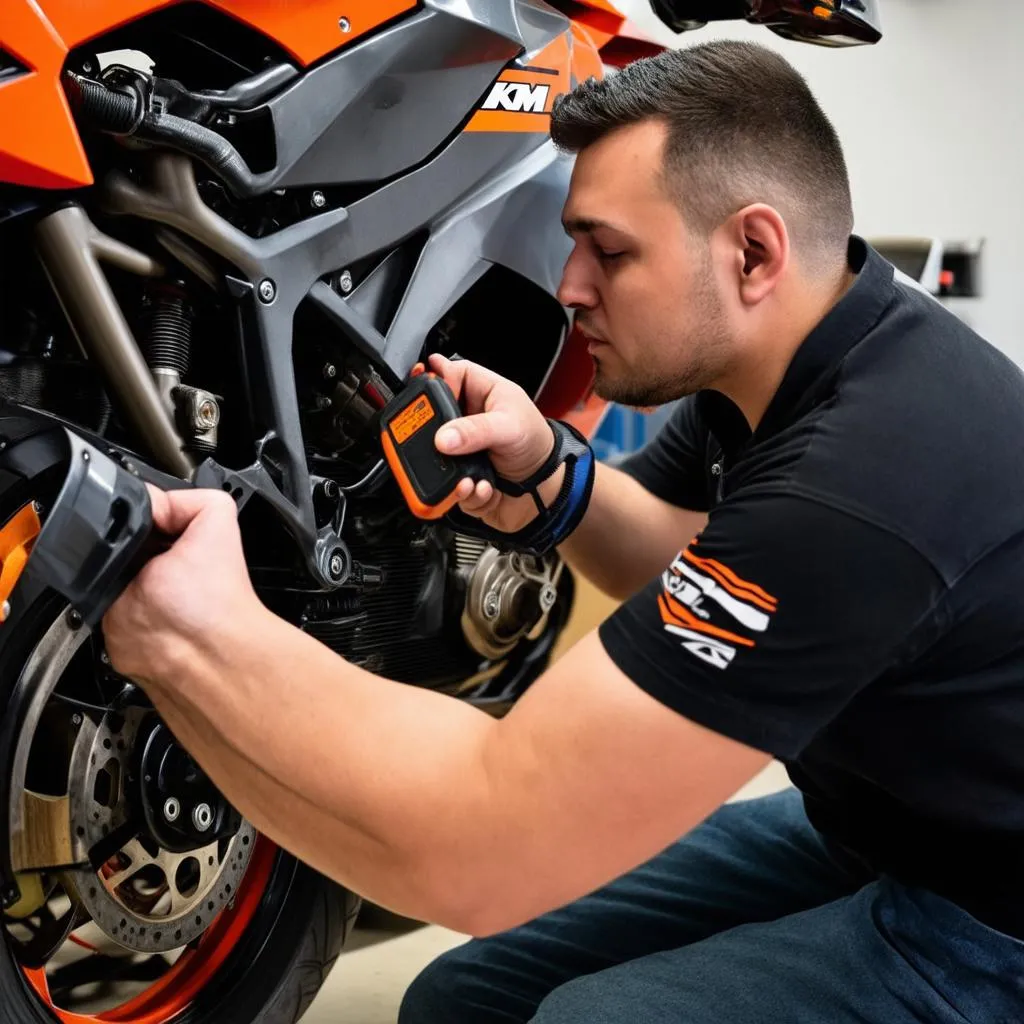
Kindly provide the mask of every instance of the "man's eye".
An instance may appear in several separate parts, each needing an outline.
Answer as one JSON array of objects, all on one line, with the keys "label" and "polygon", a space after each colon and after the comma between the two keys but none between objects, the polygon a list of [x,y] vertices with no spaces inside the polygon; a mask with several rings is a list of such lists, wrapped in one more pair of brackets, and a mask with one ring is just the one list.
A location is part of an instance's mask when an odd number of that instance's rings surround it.
[{"label": "man's eye", "polygon": [[607,262],[611,262],[624,256],[626,252],[622,251],[618,251],[599,249],[598,251],[600,260]]}]

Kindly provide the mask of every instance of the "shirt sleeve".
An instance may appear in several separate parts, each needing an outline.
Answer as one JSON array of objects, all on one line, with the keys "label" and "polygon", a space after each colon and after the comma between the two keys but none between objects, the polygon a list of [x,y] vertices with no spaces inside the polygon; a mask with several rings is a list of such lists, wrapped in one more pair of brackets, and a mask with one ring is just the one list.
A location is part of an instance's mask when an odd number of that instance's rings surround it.
[{"label": "shirt sleeve", "polygon": [[807,498],[770,495],[721,504],[699,536],[675,558],[663,575],[620,607],[600,628],[599,635],[609,656],[635,683],[658,700],[701,725],[785,760],[794,759],[857,693],[879,678],[897,660],[901,647],[919,625],[931,622],[945,586],[935,569],[916,549],[889,531]]},{"label": "shirt sleeve", "polygon": [[691,396],[680,401],[655,438],[641,449],[621,462],[617,467],[636,479],[648,492],[673,505],[695,511],[708,511],[710,507],[707,453],[708,445],[708,432],[697,413],[696,396]]}]

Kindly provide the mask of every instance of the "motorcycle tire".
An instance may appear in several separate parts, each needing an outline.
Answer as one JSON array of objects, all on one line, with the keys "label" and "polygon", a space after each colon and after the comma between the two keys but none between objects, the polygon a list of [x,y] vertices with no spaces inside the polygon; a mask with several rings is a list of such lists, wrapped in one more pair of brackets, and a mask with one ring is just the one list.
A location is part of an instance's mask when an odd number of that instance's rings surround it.
[{"label": "motorcycle tire", "polygon": [[[116,1019],[123,1024],[278,1024],[293,1024],[306,1011],[336,961],[360,908],[358,898],[260,837],[229,913],[245,908],[245,925],[223,930],[225,942],[199,944],[191,956],[197,972],[189,976],[194,987],[200,977],[205,979],[183,1006],[181,987],[170,987],[162,1005],[159,997],[140,1003],[136,997],[128,1001],[141,1008],[135,1015],[127,1005],[92,1016],[55,1006],[17,960],[5,921],[0,934],[0,1024],[53,1024],[54,1020],[88,1024]],[[63,610],[61,599],[24,579],[13,592],[9,617],[0,628],[0,707],[5,709],[0,722],[0,770],[8,774],[18,727],[11,706],[24,663],[43,632]],[[10,458],[7,450],[0,459],[0,525],[32,500],[51,501],[64,474],[60,446],[51,442],[52,460],[47,452],[45,437],[36,436],[19,443],[35,445],[32,459]],[[8,783],[0,784],[5,799],[0,809],[0,843],[9,844]],[[258,891],[242,893],[250,874],[261,871]],[[200,954],[209,960],[195,963]]]}]

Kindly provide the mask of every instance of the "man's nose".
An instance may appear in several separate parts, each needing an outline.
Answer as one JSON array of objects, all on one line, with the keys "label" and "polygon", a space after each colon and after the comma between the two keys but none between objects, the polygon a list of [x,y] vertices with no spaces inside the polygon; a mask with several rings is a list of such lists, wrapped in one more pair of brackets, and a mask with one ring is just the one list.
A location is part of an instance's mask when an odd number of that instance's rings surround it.
[{"label": "man's nose", "polygon": [[556,297],[563,306],[578,309],[593,309],[598,303],[598,292],[589,279],[578,253],[575,249],[566,263]]}]

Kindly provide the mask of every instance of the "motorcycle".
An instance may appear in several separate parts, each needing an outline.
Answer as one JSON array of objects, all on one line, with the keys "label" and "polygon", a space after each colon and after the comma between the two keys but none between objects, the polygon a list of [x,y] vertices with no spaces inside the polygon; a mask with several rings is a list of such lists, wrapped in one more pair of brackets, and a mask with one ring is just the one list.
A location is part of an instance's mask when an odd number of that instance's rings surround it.
[{"label": "motorcycle", "polygon": [[[0,832],[0,1023],[294,1022],[304,1013],[340,952],[359,900],[265,840],[231,808],[158,718],[142,691],[110,669],[97,619],[131,569],[148,512],[143,484],[222,487],[236,498],[251,578],[266,605],[349,660],[392,679],[437,689],[501,715],[544,668],[572,604],[573,578],[557,557],[511,553],[410,514],[379,453],[377,416],[419,360],[434,352],[474,359],[521,384],[546,414],[593,427],[597,413],[585,345],[554,296],[568,247],[558,222],[572,164],[546,137],[553,100],[578,82],[661,48],[635,32],[609,0],[349,0],[348,4],[141,0],[6,0],[0,24],[0,486]],[[789,37],[842,45],[878,39],[874,6],[855,0],[746,0],[734,4],[652,0],[663,21],[680,31],[725,16],[758,21]]]}]

